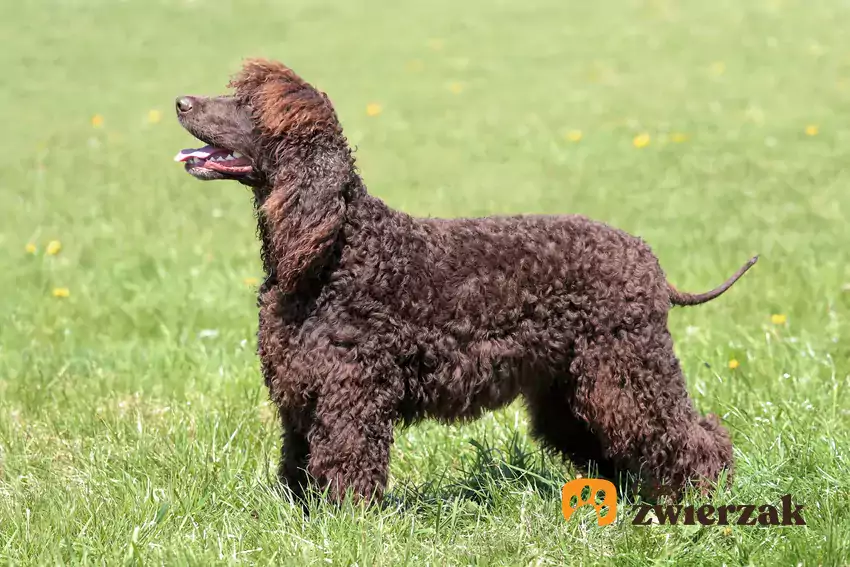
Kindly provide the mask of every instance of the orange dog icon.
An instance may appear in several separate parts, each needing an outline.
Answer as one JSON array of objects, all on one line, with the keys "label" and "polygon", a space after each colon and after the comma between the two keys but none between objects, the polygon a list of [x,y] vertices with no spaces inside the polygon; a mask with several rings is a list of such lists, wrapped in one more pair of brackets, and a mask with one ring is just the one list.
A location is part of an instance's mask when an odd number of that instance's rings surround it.
[{"label": "orange dog icon", "polygon": [[[609,481],[601,479],[585,479],[579,478],[567,482],[562,489],[562,512],[565,520],[569,520],[575,511],[586,503],[595,509],[599,527],[613,523],[616,519],[617,501],[615,486]],[[607,508],[607,512],[603,517],[603,508]],[[587,492],[586,498],[581,497],[583,492]],[[570,504],[575,496],[575,505]]]}]

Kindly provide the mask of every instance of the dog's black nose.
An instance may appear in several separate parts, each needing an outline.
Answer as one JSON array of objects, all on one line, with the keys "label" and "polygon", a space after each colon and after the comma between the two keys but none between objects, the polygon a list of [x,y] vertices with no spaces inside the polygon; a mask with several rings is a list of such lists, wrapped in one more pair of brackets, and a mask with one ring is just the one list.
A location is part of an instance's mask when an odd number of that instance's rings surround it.
[{"label": "dog's black nose", "polygon": [[193,107],[193,101],[192,97],[185,96],[177,98],[176,103],[177,112],[182,113],[189,112]]}]

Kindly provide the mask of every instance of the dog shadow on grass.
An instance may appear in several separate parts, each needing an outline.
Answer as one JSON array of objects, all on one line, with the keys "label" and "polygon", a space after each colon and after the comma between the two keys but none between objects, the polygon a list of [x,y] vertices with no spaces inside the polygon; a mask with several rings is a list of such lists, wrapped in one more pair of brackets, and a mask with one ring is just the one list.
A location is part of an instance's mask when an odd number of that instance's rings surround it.
[{"label": "dog shadow on grass", "polygon": [[[566,482],[581,475],[586,478],[598,478],[598,471],[592,463],[589,468],[577,468],[573,465],[532,446],[516,433],[500,447],[493,446],[486,438],[480,441],[473,439],[468,440],[475,450],[473,455],[462,459],[459,467],[448,470],[438,479],[420,484],[398,484],[384,496],[383,508],[399,509],[406,512],[421,513],[468,504],[486,510],[497,508],[506,499],[518,493],[529,492],[548,502],[557,502],[560,507],[562,488]],[[613,480],[624,504],[634,501],[635,480],[628,475],[622,474]]]},{"label": "dog shadow on grass", "polygon": [[382,506],[415,513],[427,512],[442,508],[473,504],[476,508],[491,509],[497,507],[505,499],[519,492],[531,492],[543,500],[560,502],[561,489],[566,481],[575,477],[575,471],[567,464],[541,450],[529,446],[518,434],[514,434],[502,447],[493,446],[487,439],[469,441],[475,450],[472,456],[463,458],[459,467],[448,470],[438,479],[420,484],[399,484],[386,494]]}]

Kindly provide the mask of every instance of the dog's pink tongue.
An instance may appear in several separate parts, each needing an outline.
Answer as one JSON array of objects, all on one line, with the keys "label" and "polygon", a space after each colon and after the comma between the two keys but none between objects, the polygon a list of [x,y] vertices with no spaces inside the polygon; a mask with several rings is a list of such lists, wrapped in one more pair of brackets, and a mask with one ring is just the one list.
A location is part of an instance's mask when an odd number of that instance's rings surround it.
[{"label": "dog's pink tongue", "polygon": [[207,159],[208,158],[215,153],[223,151],[221,149],[213,146],[208,145],[198,149],[183,149],[174,157],[174,161],[179,162],[184,162],[191,158]]}]

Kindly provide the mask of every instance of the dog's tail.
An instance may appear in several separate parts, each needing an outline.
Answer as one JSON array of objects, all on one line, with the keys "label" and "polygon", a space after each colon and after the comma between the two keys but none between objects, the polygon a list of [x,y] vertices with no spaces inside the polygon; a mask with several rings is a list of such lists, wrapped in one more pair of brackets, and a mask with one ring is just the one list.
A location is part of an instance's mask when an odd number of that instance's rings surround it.
[{"label": "dog's tail", "polygon": [[681,292],[675,289],[672,284],[668,284],[671,304],[679,306],[689,306],[698,305],[712,300],[720,296],[726,291],[752,267],[758,261],[758,255],[752,258],[740,268],[728,280],[718,287],[705,293],[693,294]]}]

